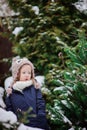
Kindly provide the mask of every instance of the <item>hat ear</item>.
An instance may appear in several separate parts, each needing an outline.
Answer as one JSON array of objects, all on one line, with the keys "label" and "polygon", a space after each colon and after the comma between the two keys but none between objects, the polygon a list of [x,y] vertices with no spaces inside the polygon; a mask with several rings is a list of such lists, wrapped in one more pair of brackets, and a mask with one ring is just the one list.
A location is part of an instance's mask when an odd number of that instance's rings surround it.
[{"label": "hat ear", "polygon": [[20,59],[20,56],[17,56],[13,58],[12,61],[13,62],[18,61],[16,60]]},{"label": "hat ear", "polygon": [[[16,62],[19,58],[20,60],[20,56],[15,56],[17,57],[12,58],[12,63],[13,65],[15,61]],[[12,71],[12,65],[9,70]]]}]

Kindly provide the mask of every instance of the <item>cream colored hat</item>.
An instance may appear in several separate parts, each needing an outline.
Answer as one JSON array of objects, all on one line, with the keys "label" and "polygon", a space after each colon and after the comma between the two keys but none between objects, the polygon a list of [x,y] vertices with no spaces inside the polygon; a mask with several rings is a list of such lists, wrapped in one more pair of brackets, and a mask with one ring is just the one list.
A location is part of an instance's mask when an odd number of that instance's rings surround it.
[{"label": "cream colored hat", "polygon": [[35,77],[34,72],[34,67],[32,63],[31,64],[31,60],[30,62],[27,58],[23,57],[25,58],[20,58],[18,55],[16,58],[15,56],[12,60],[12,66],[11,67],[13,80],[16,81],[17,79],[17,75],[18,77],[19,70],[23,65],[27,64],[31,66],[32,74],[32,78],[34,78]]}]

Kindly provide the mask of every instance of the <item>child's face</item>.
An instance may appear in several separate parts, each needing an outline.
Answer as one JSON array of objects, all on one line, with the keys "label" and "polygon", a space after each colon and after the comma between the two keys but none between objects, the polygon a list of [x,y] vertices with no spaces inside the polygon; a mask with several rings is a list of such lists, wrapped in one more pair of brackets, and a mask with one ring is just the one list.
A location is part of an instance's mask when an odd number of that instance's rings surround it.
[{"label": "child's face", "polygon": [[19,80],[22,81],[26,81],[31,79],[31,66],[29,65],[23,65],[21,69],[20,68],[20,73]]}]

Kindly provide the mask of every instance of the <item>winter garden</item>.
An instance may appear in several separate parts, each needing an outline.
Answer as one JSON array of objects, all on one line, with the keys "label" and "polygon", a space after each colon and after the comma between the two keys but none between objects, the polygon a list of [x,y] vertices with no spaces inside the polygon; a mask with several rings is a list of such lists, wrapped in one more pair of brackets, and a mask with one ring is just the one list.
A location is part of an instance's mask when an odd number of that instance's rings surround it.
[{"label": "winter garden", "polygon": [[[46,101],[46,109],[48,122],[52,130],[87,130],[87,0],[46,0],[36,0],[38,1],[32,0],[7,0],[7,2],[12,11],[14,11],[12,16],[5,15],[5,9],[1,9],[4,15],[0,20],[1,24],[6,31],[0,32],[0,36],[8,38],[12,43],[12,51],[15,56],[26,57],[34,63],[35,67],[36,77],[38,81],[41,85],[41,89],[43,96]],[[10,71],[4,75],[3,82],[0,86],[0,130],[40,130],[37,128],[26,127],[23,123],[26,119],[26,113],[23,118],[17,119],[16,115],[10,111],[8,113],[5,109],[5,103],[4,101],[6,93],[5,92],[10,83],[12,79]],[[11,65],[11,61],[12,57],[7,58],[5,56],[2,60],[7,64]],[[1,4],[2,0],[0,3]]]}]

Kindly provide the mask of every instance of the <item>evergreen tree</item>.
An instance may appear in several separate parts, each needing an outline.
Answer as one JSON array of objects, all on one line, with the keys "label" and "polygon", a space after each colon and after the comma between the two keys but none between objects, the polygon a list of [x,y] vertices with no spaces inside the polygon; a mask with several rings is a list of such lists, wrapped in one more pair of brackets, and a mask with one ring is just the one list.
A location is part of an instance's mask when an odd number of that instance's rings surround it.
[{"label": "evergreen tree", "polygon": [[[19,1],[21,0],[8,0],[10,5],[15,11],[19,13],[18,17],[17,18],[13,18],[13,21],[11,31],[12,31],[17,27],[23,27],[23,28],[16,36],[12,35],[12,41],[14,44],[14,46],[13,51],[14,51],[16,55],[20,55],[21,57],[25,56],[29,58],[35,65],[36,69],[37,67],[37,72],[44,74],[52,67],[52,63],[59,65],[59,69],[60,68],[65,66],[61,65],[61,61],[58,56],[59,52],[61,52],[64,54],[65,54],[63,50],[64,46],[64,44],[66,44],[73,47],[77,45],[78,34],[80,27],[82,30],[82,24],[84,20],[85,22],[85,15],[81,14],[75,7],[75,6],[72,4],[78,0],[74,0],[66,1],[60,0],[53,2],[52,2],[48,0],[29,1],[27,0]],[[86,30],[86,27],[83,28]]]},{"label": "evergreen tree", "polygon": [[63,70],[58,70],[58,66],[54,66],[54,69],[50,70],[46,77],[47,86],[50,86],[52,94],[51,98],[50,100],[52,101],[50,105],[48,102],[48,107],[49,113],[51,120],[52,124],[55,124],[51,126],[54,129],[56,125],[56,130],[58,129],[63,130],[67,130],[71,128],[75,129],[76,130],[80,129],[87,128],[87,64],[86,66],[87,61],[86,56],[87,58],[87,39],[83,38],[85,37],[83,35],[79,40],[78,44],[76,48],[70,48],[69,46],[65,47],[65,51],[67,54],[67,60],[66,62],[67,68]]}]

